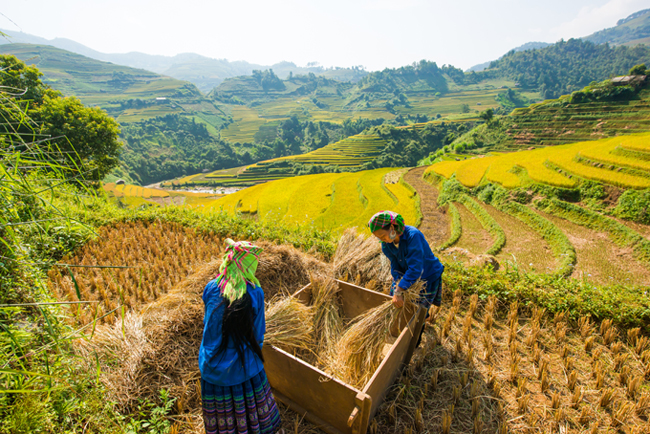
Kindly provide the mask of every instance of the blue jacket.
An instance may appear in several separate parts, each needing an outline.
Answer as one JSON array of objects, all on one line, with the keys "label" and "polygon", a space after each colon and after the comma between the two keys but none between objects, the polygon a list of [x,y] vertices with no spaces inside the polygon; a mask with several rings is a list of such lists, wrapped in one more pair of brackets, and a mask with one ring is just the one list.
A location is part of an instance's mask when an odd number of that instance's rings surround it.
[{"label": "blue jacket", "polygon": [[[246,345],[244,349],[245,363],[243,367],[233,344],[229,343],[225,352],[221,354],[216,354],[222,340],[222,321],[225,308],[222,304],[223,299],[219,289],[216,284],[216,280],[212,280],[206,286],[203,293],[203,300],[205,305],[203,337],[199,351],[199,367],[203,380],[219,386],[230,386],[242,383],[260,372],[263,368],[262,360]],[[247,284],[247,290],[251,297],[254,320],[254,334],[261,347],[265,332],[264,293],[260,287]]]},{"label": "blue jacket", "polygon": [[440,278],[445,267],[433,253],[429,245],[421,231],[414,227],[406,225],[403,232],[400,236],[399,247],[397,247],[392,243],[382,243],[382,251],[389,258],[391,265],[391,272],[394,282],[400,281],[399,287],[406,290],[419,279],[421,279],[429,282]]}]

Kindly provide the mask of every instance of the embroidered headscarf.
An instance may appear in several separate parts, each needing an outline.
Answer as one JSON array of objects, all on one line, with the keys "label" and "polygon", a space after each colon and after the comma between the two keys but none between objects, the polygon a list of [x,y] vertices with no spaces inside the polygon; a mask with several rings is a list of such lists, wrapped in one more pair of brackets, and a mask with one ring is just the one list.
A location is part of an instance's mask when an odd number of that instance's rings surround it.
[{"label": "embroidered headscarf", "polygon": [[246,292],[246,286],[247,282],[259,286],[259,282],[255,275],[258,264],[258,256],[263,250],[247,241],[240,241],[236,242],[230,239],[226,239],[227,246],[225,255],[217,277],[217,285],[223,296],[231,303],[243,297]]},{"label": "embroidered headscarf", "polygon": [[368,224],[369,227],[372,233],[380,229],[388,229],[391,224],[395,226],[395,230],[399,236],[403,233],[405,224],[402,216],[401,215],[391,211],[385,210],[386,211],[381,211],[372,216]]}]

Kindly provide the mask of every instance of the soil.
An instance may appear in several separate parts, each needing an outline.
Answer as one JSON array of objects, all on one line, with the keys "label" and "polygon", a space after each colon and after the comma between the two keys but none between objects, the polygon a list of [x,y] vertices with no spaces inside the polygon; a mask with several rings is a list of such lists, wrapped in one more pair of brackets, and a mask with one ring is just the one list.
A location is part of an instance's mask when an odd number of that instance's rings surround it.
[{"label": "soil", "polygon": [[503,229],[506,235],[506,243],[503,249],[497,256],[497,260],[502,264],[508,261],[516,264],[518,268],[528,271],[547,272],[553,272],[557,266],[551,250],[547,242],[543,239],[534,231],[522,222],[514,217],[500,211],[489,205],[481,204]]},{"label": "soil", "polygon": [[466,249],[475,255],[479,255],[483,254],[491,247],[494,242],[494,238],[487,232],[473,214],[463,205],[459,203],[454,203],[459,212],[461,217],[462,233],[460,238],[455,246]]},{"label": "soil", "polygon": [[411,170],[404,175],[404,180],[415,189],[420,198],[420,206],[423,217],[419,227],[427,240],[432,246],[439,246],[447,240],[450,234],[450,220],[446,209],[438,206],[438,190],[422,178],[426,167],[419,167]]},{"label": "soil", "polygon": [[595,231],[554,216],[538,212],[556,225],[568,238],[576,250],[577,262],[572,277],[589,281],[596,284],[624,283],[629,284],[646,285],[650,284],[650,268],[634,258],[633,249],[626,247],[620,247],[611,240],[607,233]]}]

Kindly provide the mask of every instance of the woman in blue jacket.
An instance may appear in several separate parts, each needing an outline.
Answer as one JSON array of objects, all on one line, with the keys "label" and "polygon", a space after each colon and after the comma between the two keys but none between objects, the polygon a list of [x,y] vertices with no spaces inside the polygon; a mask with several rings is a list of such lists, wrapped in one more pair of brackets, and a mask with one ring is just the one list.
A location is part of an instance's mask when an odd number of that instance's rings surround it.
[{"label": "woman in blue jacket", "polygon": [[258,263],[258,257],[262,250],[246,241],[235,242],[228,239],[226,253],[218,276],[207,284],[203,293],[205,308],[203,337],[199,351],[199,366],[201,374],[201,390],[204,422],[206,434],[221,433],[271,434],[277,432],[280,426],[279,412],[263,367],[262,345],[265,331],[264,294],[255,275]]},{"label": "woman in blue jacket", "polygon": [[382,211],[375,214],[368,223],[371,233],[382,241],[382,252],[390,259],[393,282],[390,293],[393,298],[393,304],[397,307],[402,307],[404,302],[402,293],[410,288],[419,278],[426,283],[420,293],[419,303],[428,309],[432,305],[441,306],[441,284],[444,267],[432,251],[422,232],[412,226],[405,225],[402,216],[392,211]]}]

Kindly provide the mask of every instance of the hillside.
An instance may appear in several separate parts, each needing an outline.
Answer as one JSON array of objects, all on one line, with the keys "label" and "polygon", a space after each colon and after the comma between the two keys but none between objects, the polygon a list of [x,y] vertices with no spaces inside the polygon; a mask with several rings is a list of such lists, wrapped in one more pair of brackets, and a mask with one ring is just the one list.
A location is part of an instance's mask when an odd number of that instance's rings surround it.
[{"label": "hillside", "polygon": [[0,44],[0,53],[11,54],[22,60],[34,65],[44,74],[43,81],[50,86],[66,95],[75,95],[86,105],[99,106],[120,122],[133,122],[170,114],[189,114],[200,118],[217,129],[222,122],[223,113],[209,101],[205,99],[193,84],[158,74],[142,69],[137,69],[96,60],[67,51],[44,45],[18,44]]},{"label": "hillside", "polygon": [[79,43],[65,38],[56,38],[51,40],[20,32],[0,29],[4,33],[9,36],[9,40],[0,37],[0,45],[13,44],[23,44],[48,45],[88,57],[93,59],[150,71],[195,84],[200,91],[206,94],[221,83],[225,78],[248,75],[252,75],[254,70],[273,69],[281,78],[286,78],[291,74],[307,74],[312,73],[341,81],[357,81],[368,73],[362,68],[325,68],[317,65],[300,67],[291,62],[282,62],[272,65],[260,65],[242,61],[230,61],[226,59],[216,59],[193,53],[184,53],[173,56],[152,55],[144,53],[134,52],[118,54],[114,53],[104,53],[94,50]]},{"label": "hillside", "polygon": [[619,45],[626,45],[631,46],[639,44],[649,45],[650,41],[650,9],[644,9],[618,21],[616,26],[596,32],[593,34],[585,37],[582,39],[598,44],[603,44],[607,43],[614,46]]},{"label": "hillside", "polygon": [[638,45],[633,47],[621,46],[612,47],[606,44],[598,45],[591,42],[578,39],[571,39],[567,41],[562,40],[557,43],[544,48],[510,53],[491,63],[489,68],[477,74],[492,77],[500,77],[514,80],[524,89],[537,91],[545,99],[555,98],[579,90],[594,81],[600,81],[624,73],[634,66],[643,63],[650,64],[650,46]]},{"label": "hillside", "polygon": [[619,86],[608,80],[591,85],[570,95],[563,96],[558,99],[544,101],[525,108],[517,108],[509,115],[496,118],[488,124],[482,125],[458,138],[443,152],[449,153],[458,152],[472,154],[479,154],[491,151],[509,151],[532,147],[564,144],[613,136],[650,131],[650,89],[647,84]]},{"label": "hillside", "polygon": [[183,187],[196,185],[209,186],[247,186],[271,180],[308,174],[366,170],[377,168],[414,166],[421,159],[445,146],[474,125],[474,120],[453,122],[433,122],[421,123],[406,127],[397,127],[385,124],[357,123],[366,126],[363,134],[356,134],[306,153],[265,160],[251,165],[208,173],[201,173],[164,183],[165,186]]}]

